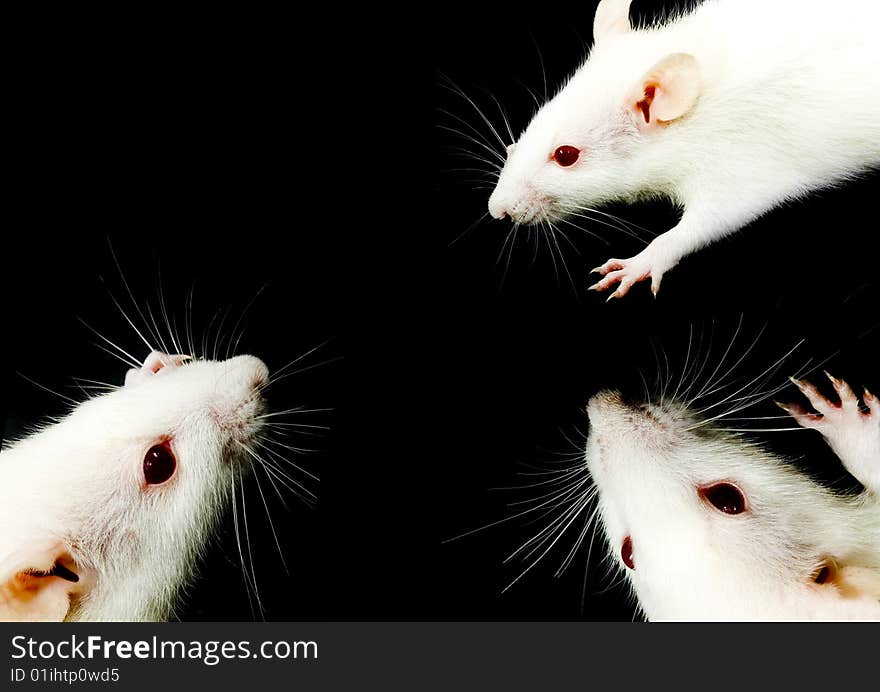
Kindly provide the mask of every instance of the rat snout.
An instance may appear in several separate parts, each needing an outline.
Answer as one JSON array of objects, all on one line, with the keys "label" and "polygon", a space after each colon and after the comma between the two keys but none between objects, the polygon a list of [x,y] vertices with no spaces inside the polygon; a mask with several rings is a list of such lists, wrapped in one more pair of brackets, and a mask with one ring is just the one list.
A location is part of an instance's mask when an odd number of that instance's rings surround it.
[{"label": "rat snout", "polygon": [[232,357],[228,362],[228,366],[235,375],[235,379],[241,382],[244,386],[250,390],[258,390],[266,386],[269,380],[269,372],[267,367],[260,359],[253,356],[245,355]]},{"label": "rat snout", "polygon": [[506,218],[508,215],[507,209],[508,205],[499,192],[499,188],[496,187],[489,199],[488,208],[490,214],[494,219],[498,219],[500,220]]},{"label": "rat snout", "polygon": [[634,431],[657,428],[659,423],[650,409],[644,402],[631,399],[617,390],[603,390],[590,399],[587,406],[587,411],[591,427],[596,430],[615,430],[619,432]]},{"label": "rat snout", "polygon": [[598,439],[603,439],[617,446],[627,447],[632,445],[653,450],[667,450],[680,442],[680,435],[667,412],[641,400],[633,400],[615,390],[605,390],[592,397],[588,403],[587,410],[592,433],[596,433]]},{"label": "rat snout", "polygon": [[606,412],[609,413],[619,413],[624,412],[630,414],[648,411],[648,404],[641,398],[629,392],[615,389],[601,391],[590,399],[587,409],[589,414],[592,410],[598,413]]},{"label": "rat snout", "polygon": [[[510,218],[514,222],[520,224],[529,224],[548,217],[550,203],[546,198],[527,185],[519,185],[505,184],[501,179],[490,197],[488,206],[489,212],[493,218],[498,219]],[[515,192],[510,192],[512,186]]]},{"label": "rat snout", "polygon": [[619,413],[627,409],[620,392],[615,390],[604,390],[590,398],[587,407],[587,412],[592,424],[598,423],[605,415]]},{"label": "rat snout", "polygon": [[605,469],[608,450],[608,440],[617,439],[620,426],[614,424],[622,421],[623,405],[618,392],[609,390],[604,390],[593,396],[588,402],[587,411],[590,427],[590,441],[595,449],[593,458],[601,469]]},{"label": "rat snout", "polygon": [[269,383],[269,373],[265,364],[258,358],[246,355],[232,358],[225,362],[223,371],[217,382],[219,387],[213,408],[214,418],[220,428],[240,437],[247,437],[257,433],[259,417],[265,410],[265,402],[261,391]]}]

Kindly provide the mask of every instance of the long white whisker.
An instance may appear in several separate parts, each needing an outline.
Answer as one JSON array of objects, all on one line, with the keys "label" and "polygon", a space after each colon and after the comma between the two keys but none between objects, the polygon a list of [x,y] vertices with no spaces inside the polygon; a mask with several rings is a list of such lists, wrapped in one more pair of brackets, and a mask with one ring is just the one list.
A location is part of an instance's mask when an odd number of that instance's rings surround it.
[{"label": "long white whisker", "polygon": [[450,86],[443,85],[447,88],[457,94],[473,107],[473,108],[489,128],[491,132],[498,140],[502,147],[506,147],[506,144],[492,123],[484,113],[470,97],[447,77]]},{"label": "long white whisker", "polygon": [[131,365],[136,368],[140,368],[140,364],[136,358],[93,328],[81,318],[78,318],[79,321],[97,336],[127,358],[127,360],[123,359],[123,361]]},{"label": "long white whisker", "polygon": [[259,476],[257,472],[261,466],[257,465],[254,472],[254,478],[256,482],[260,496],[262,500],[270,527],[285,573],[289,575],[290,573],[284,557],[284,553],[280,543],[266,498],[259,481]]},{"label": "long white whisker", "polygon": [[241,496],[242,516],[251,574],[255,598],[260,614],[261,619],[265,619],[265,615],[263,606],[258,587],[255,571],[255,565],[252,552],[252,542],[249,535],[243,479],[240,466],[238,471]]},{"label": "long white whisker", "polygon": [[[149,324],[143,312],[139,306],[129,285],[122,270],[121,265],[113,248],[108,237],[108,246],[121,280],[131,302],[147,329],[149,330]],[[150,351],[156,350],[135,325],[125,312],[121,305],[110,292],[111,298],[126,320],[133,329],[145,344]],[[159,340],[158,335],[151,334],[158,342]]]},{"label": "long white whisker", "polygon": [[16,371],[16,374],[35,386],[58,397],[68,403],[73,404],[71,405],[76,406],[80,403],[72,398],[53,390],[46,386],[39,383],[25,375],[19,371]]},{"label": "long white whisker", "polygon": [[245,565],[244,555],[241,544],[241,538],[238,517],[236,484],[234,474],[231,479],[232,487],[233,521],[235,537],[244,581],[250,610],[253,615],[254,611],[253,602],[251,595],[251,589],[250,578]]}]

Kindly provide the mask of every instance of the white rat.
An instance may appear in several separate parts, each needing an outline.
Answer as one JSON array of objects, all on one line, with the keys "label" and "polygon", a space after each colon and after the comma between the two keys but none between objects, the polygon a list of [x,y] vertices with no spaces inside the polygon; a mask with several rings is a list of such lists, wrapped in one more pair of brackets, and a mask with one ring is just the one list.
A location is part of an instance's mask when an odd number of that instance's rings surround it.
[{"label": "white rat", "polygon": [[192,576],[199,556],[238,479],[252,464],[247,449],[259,437],[265,403],[260,390],[269,381],[266,366],[257,358],[242,355],[225,361],[192,361],[187,357],[153,352],[138,370],[129,370],[123,387],[81,403],[66,417],[0,451],[0,620],[58,620],[117,621],[162,620],[169,618],[181,588]]},{"label": "white rat", "polygon": [[738,229],[783,202],[852,177],[880,163],[880,76],[876,63],[876,28],[880,23],[880,3],[863,0],[707,0],[690,12],[656,26],[632,30],[628,16],[630,0],[601,0],[594,16],[594,49],[560,92],[540,109],[517,142],[508,148],[508,157],[488,204],[491,215],[521,224],[552,222],[611,201],[666,197],[683,209],[679,223],[631,259],[612,259],[593,270],[605,276],[590,288],[602,291],[617,287],[610,297],[623,297],[635,283],[649,278],[655,296],[664,275],[686,255]]},{"label": "white rat", "polygon": [[599,491],[599,512],[612,558],[626,573],[645,615],[652,620],[799,620],[880,619],[880,399],[864,391],[865,412],[860,410],[858,398],[846,383],[831,378],[841,402],[830,402],[807,382],[797,382],[820,416],[797,405],[784,406],[800,424],[819,430],[853,476],[865,487],[861,495],[852,498],[829,491],[770,453],[736,436],[706,427],[685,406],[673,402],[626,404],[616,392],[605,391],[592,398],[588,406],[591,429],[587,444],[587,465]]}]

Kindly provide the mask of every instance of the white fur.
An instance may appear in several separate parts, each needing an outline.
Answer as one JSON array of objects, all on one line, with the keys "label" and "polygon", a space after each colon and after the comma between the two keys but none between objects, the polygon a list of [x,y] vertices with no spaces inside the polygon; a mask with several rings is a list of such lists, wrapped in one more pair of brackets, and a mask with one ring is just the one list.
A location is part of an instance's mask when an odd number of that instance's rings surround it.
[{"label": "white fur", "polygon": [[[258,389],[267,379],[266,365],[251,356],[239,356],[226,361],[196,361],[181,365],[170,362],[157,372],[132,371],[125,386],[80,404],[67,417],[0,452],[0,572],[10,564],[15,569],[35,567],[26,563],[33,549],[60,544],[74,562],[81,581],[71,589],[72,606],[67,619],[96,621],[168,619],[180,589],[194,573],[196,562],[222,509],[227,505],[233,480],[249,460],[237,443],[252,439],[261,429],[257,416],[264,406]],[[162,485],[146,485],[143,473],[144,456],[151,446],[169,439],[178,462],[175,474]]]},{"label": "white fur", "polygon": [[[590,55],[560,92],[539,110],[510,153],[488,205],[493,217],[507,215],[520,224],[558,219],[580,209],[615,200],[633,201],[646,196],[665,196],[684,209],[679,224],[657,238],[636,258],[609,264],[602,273],[625,266],[609,283],[654,277],[655,291],[663,274],[686,255],[739,228],[781,203],[856,175],[880,163],[880,72],[876,64],[876,28],[880,23],[880,3],[863,0],[707,0],[691,12],[651,28],[614,32],[596,43]],[[631,96],[641,88],[641,78],[665,57],[672,53],[685,53],[697,58],[699,86],[696,104],[680,118],[654,127],[644,127]],[[560,145],[576,146],[583,151],[576,165],[564,169],[549,158]],[[629,10],[626,0],[602,0],[607,13]]]},{"label": "white fur", "polygon": [[[857,497],[844,497],[825,489],[787,463],[741,437],[694,426],[693,414],[676,403],[649,404],[641,408],[625,405],[614,392],[603,392],[592,399],[588,407],[591,429],[587,447],[587,464],[599,490],[599,509],[611,558],[625,571],[646,616],[653,620],[824,620],[861,619],[880,620],[880,488],[870,489]],[[721,481],[733,482],[746,494],[748,511],[739,515],[726,515],[702,500],[696,488]],[[824,557],[834,558],[859,593],[845,592],[833,584],[813,584],[811,574]],[[625,536],[631,536],[635,570],[626,569],[619,554]],[[870,434],[878,435],[877,419]]]}]

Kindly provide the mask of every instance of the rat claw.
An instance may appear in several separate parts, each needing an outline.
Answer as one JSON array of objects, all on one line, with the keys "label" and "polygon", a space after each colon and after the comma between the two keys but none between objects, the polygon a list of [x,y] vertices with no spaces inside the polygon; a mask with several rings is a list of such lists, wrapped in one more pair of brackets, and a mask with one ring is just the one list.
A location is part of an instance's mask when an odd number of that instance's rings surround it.
[{"label": "rat claw", "polygon": [[797,420],[801,417],[806,415],[807,413],[800,405],[792,403],[786,403],[774,400],[774,404]]},{"label": "rat claw", "polygon": [[789,377],[790,381],[800,390],[817,412],[824,414],[828,413],[834,407],[827,399],[812,383],[792,377]]},{"label": "rat claw", "polygon": [[[629,260],[618,260],[612,259],[592,271],[601,273],[605,277],[589,288],[589,290],[605,291],[617,284],[617,291],[608,298],[624,298],[635,284],[652,276],[652,269],[649,263],[644,262],[637,257]],[[658,276],[651,285],[656,296],[661,276]]]},{"label": "rat claw", "polygon": [[651,289],[652,294],[656,298],[659,292],[663,275],[652,274]]},{"label": "rat claw", "polygon": [[826,375],[831,382],[840,399],[842,405],[851,407],[858,405],[858,399],[857,397],[847,382],[841,379],[836,378],[826,371],[824,371]]},{"label": "rat claw", "polygon": [[625,265],[623,261],[615,259],[610,259],[602,265],[596,267],[589,272],[592,273],[597,273],[604,276],[613,271],[619,271],[624,269]]},{"label": "rat claw", "polygon": [[880,400],[878,400],[877,396],[868,390],[867,387],[863,387],[863,400],[871,415],[880,415]]},{"label": "rat claw", "polygon": [[805,408],[800,405],[795,403],[789,404],[777,401],[774,401],[774,403],[792,417],[798,425],[805,428],[818,429],[824,420],[823,416],[809,412]]},{"label": "rat claw", "polygon": [[790,375],[789,380],[813,403],[811,398],[815,390],[812,385],[804,380],[798,379]]}]

